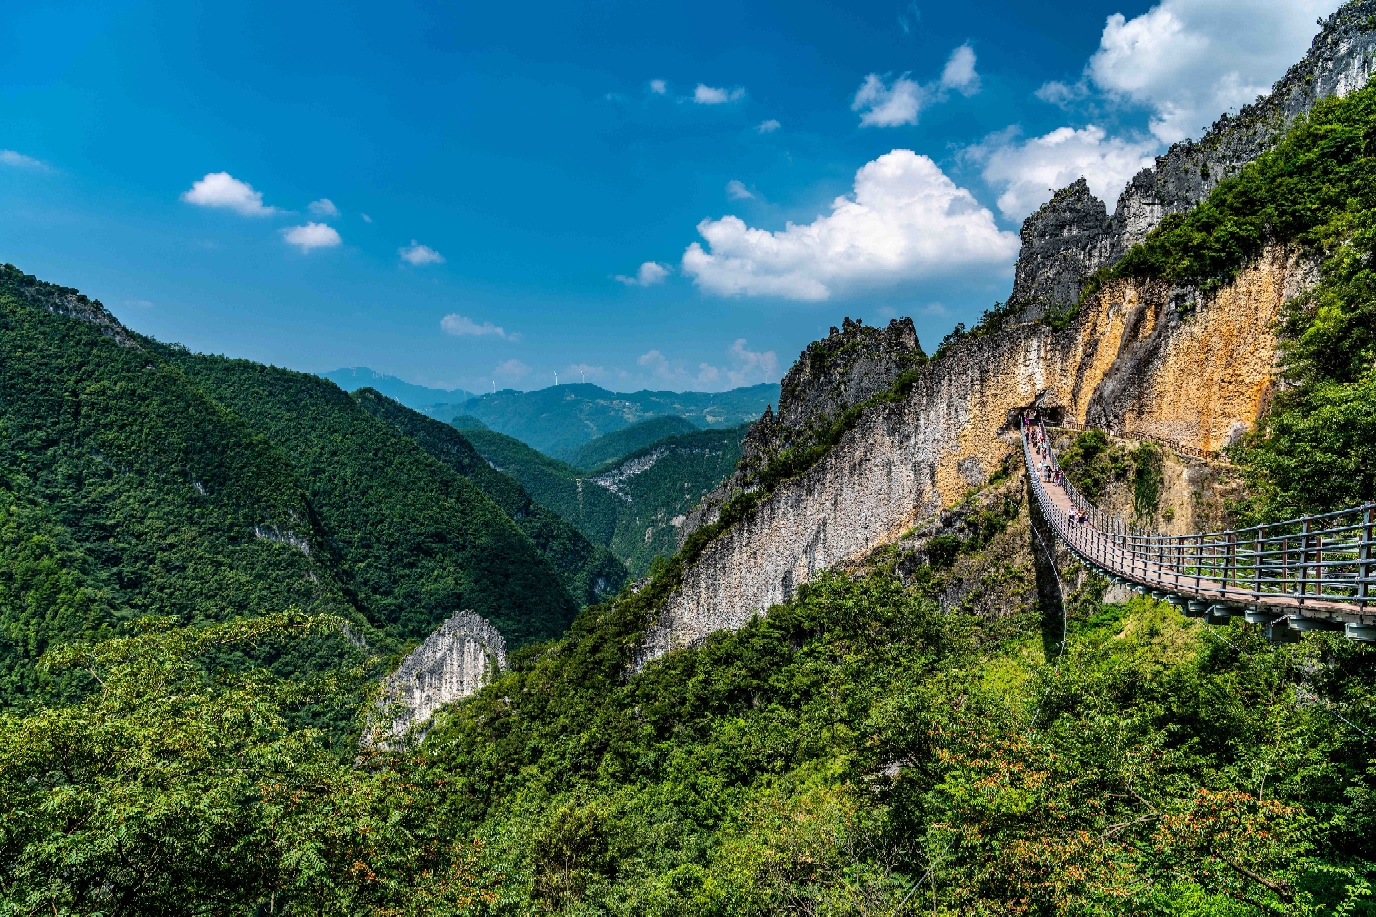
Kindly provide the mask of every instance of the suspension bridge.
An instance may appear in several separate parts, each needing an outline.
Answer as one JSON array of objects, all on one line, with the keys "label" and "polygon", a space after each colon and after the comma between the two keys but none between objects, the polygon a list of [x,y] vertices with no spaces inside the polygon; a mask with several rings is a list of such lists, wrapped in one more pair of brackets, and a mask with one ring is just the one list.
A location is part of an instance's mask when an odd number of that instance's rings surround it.
[{"label": "suspension bridge", "polygon": [[1027,415],[1022,420],[1023,449],[1028,476],[1042,514],[1066,547],[1088,566],[1118,584],[1178,606],[1185,615],[1221,625],[1236,615],[1266,628],[1271,639],[1283,640],[1308,631],[1342,631],[1351,639],[1376,643],[1376,502],[1341,511],[1234,530],[1173,536],[1141,528],[1090,504],[1061,471],[1042,419]]}]

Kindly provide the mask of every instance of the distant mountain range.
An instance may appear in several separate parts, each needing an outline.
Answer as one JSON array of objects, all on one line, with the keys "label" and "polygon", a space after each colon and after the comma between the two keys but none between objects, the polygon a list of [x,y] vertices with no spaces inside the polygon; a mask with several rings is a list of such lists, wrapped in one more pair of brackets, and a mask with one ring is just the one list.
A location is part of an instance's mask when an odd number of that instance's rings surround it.
[{"label": "distant mountain range", "polygon": [[484,395],[465,404],[464,414],[481,420],[489,429],[511,436],[549,455],[563,455],[589,441],[655,417],[678,416],[698,428],[726,429],[758,419],[768,404],[777,404],[780,388],[778,384],[762,384],[718,393],[650,391],[616,393],[591,384],[568,384],[530,392],[505,391]]},{"label": "distant mountain range", "polygon": [[[514,437],[548,455],[569,459],[582,444],[652,418],[674,416],[684,419],[694,428],[724,429],[752,421],[760,416],[767,405],[778,403],[780,386],[768,383],[716,393],[653,391],[618,393],[587,383],[554,386],[526,393],[510,389],[479,395],[461,389],[447,390],[415,385],[365,367],[338,369],[321,375],[350,392],[367,387],[437,420],[449,423],[466,416],[479,420],[487,428]],[[456,427],[473,427],[473,421],[459,419]]]}]

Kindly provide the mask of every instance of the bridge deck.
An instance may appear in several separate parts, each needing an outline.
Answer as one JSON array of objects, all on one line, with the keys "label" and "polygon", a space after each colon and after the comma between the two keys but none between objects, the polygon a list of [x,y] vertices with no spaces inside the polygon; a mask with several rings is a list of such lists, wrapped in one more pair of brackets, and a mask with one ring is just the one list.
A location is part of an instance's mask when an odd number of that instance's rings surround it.
[{"label": "bridge deck", "polygon": [[[1309,520],[1295,520],[1282,526],[1303,526],[1303,534],[1284,536],[1284,549],[1277,547],[1283,536],[1268,536],[1265,528],[1194,536],[1169,536],[1137,530],[1123,520],[1095,508],[1066,481],[1044,481],[1045,468],[1056,469],[1055,457],[1040,425],[1027,424],[1023,432],[1026,467],[1041,509],[1061,540],[1078,556],[1104,571],[1149,588],[1205,602],[1259,607],[1277,616],[1323,619],[1365,626],[1376,625],[1376,598],[1371,505],[1350,512],[1364,515],[1355,523],[1333,528],[1332,515],[1312,518],[1323,523],[1315,529]],[[1356,535],[1345,540],[1323,539],[1326,531]],[[1291,540],[1300,544],[1292,551]]]}]

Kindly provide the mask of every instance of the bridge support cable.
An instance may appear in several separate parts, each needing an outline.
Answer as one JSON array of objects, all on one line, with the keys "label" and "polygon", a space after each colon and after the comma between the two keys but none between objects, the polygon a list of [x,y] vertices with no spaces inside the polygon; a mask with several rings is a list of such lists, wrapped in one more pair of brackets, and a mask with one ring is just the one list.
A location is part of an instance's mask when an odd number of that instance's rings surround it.
[{"label": "bridge support cable", "polygon": [[1376,502],[1341,511],[1242,529],[1172,536],[1142,528],[1090,504],[1060,470],[1045,425],[1037,415],[1027,414],[1021,422],[1025,465],[1040,509],[1057,536],[1076,557],[1114,581],[1175,604],[1188,615],[1218,622],[1230,616],[1244,615],[1250,622],[1293,631],[1344,630],[1349,638],[1376,643]]}]

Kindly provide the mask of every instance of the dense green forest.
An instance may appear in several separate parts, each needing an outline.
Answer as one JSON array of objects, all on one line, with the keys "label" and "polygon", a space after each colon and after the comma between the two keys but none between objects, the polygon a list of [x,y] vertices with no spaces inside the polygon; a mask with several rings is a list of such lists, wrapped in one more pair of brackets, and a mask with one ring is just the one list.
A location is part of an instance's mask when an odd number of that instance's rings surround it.
[{"label": "dense green forest", "polygon": [[[330,382],[252,363],[199,356],[131,334],[98,305],[77,292],[43,283],[8,266],[0,274],[0,558],[0,706],[27,704],[54,691],[68,697],[73,679],[54,681],[35,663],[49,647],[83,636],[120,634],[135,620],[150,615],[193,626],[296,609],[336,617],[349,625],[331,636],[259,646],[255,660],[283,676],[333,669],[358,656],[359,645],[384,658],[421,639],[453,612],[468,607],[491,619],[515,644],[559,635],[588,596],[576,604],[539,549],[496,503],[388,424],[373,417]],[[560,533],[573,537],[561,560],[586,569],[569,571],[568,581],[587,590],[603,575],[612,590],[626,575],[614,559],[540,512],[555,546]]]},{"label": "dense green forest", "polygon": [[696,431],[697,427],[677,415],[668,415],[639,422],[618,431],[600,436],[573,449],[563,450],[555,456],[573,466],[586,471],[619,459],[626,455],[663,439]]},{"label": "dense green forest", "polygon": [[[0,483],[5,493],[0,608],[0,706],[21,703],[43,685],[34,663],[47,647],[148,614],[191,625],[273,613],[289,607],[339,616],[366,630],[368,622],[341,586],[326,535],[285,454],[211,399],[177,369],[125,333],[104,310],[74,291],[43,284],[7,265],[0,269]],[[298,659],[277,661],[286,670],[308,664]],[[58,312],[92,316],[76,321]],[[319,650],[299,648],[308,657]]]},{"label": "dense green forest", "polygon": [[489,430],[463,430],[463,435],[493,465],[520,481],[532,498],[574,524],[593,542],[608,548],[625,563],[633,578],[645,575],[656,557],[668,557],[676,551],[682,517],[708,492],[729,476],[740,458],[745,427],[703,430],[659,440],[586,472],[543,454],[511,437]]},{"label": "dense green forest", "polygon": [[516,479],[493,468],[454,427],[418,413],[368,387],[352,393],[354,400],[372,415],[385,421],[413,440],[432,457],[471,482],[504,511],[531,540],[558,573],[567,590],[581,606],[598,602],[616,593],[626,580],[626,568],[606,548],[592,544],[574,525],[553,511],[535,502]]},{"label": "dense green forest", "polygon": [[[3,293],[3,558],[12,566],[0,583],[8,658],[7,685],[48,685],[47,704],[0,710],[0,914],[681,915],[1152,914],[1215,917],[1376,914],[1376,649],[1329,632],[1278,645],[1239,618],[1212,627],[1147,598],[1107,605],[1104,581],[1049,550],[1016,458],[958,509],[962,524],[923,545],[914,533],[847,570],[825,573],[763,618],[629,673],[630,651],[683,571],[683,556],[656,565],[650,581],[584,611],[561,637],[527,644],[488,688],[443,712],[420,746],[340,752],[308,713],[356,699],[370,672],[356,656],[302,675],[256,664],[265,647],[320,646],[365,608],[384,626],[419,627],[437,573],[423,552],[484,541],[426,513],[438,500],[499,509],[470,482],[328,383],[279,370],[120,340],[31,304],[32,280],[8,272]],[[1218,189],[1198,212],[1165,221],[1117,270],[1211,285],[1275,239],[1308,247],[1321,258],[1321,283],[1284,316],[1286,387],[1238,454],[1257,516],[1370,498],[1374,353],[1370,272],[1376,88],[1320,105],[1281,145]],[[578,471],[479,430],[471,442],[494,465],[517,458],[577,492]],[[1078,446],[1086,473],[1139,477],[1151,462],[1085,439]],[[414,561],[373,570],[387,544]],[[487,544],[529,541],[508,521]],[[286,430],[289,403],[319,418]],[[536,502],[539,488],[510,468]],[[582,491],[622,498],[584,480]]]},{"label": "dense green forest", "polygon": [[234,413],[287,454],[309,496],[312,510],[331,534],[328,544],[346,575],[346,584],[376,623],[402,639],[421,640],[456,610],[469,609],[492,621],[513,645],[561,634],[577,610],[549,563],[508,517],[472,483],[443,465],[393,426],[373,416],[335,385],[319,377],[246,361],[194,354],[177,347],[160,347],[162,353],[219,404]]}]

